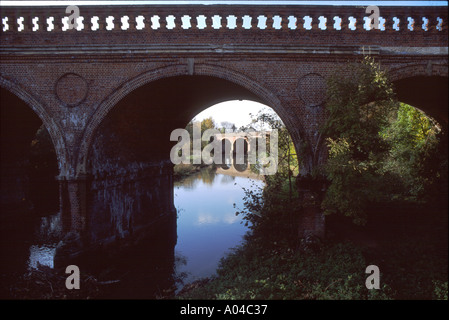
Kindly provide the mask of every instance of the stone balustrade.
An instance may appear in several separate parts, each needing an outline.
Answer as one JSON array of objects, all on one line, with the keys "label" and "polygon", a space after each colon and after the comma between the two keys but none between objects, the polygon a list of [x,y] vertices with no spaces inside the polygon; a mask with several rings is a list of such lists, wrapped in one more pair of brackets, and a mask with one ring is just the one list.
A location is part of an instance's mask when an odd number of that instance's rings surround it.
[{"label": "stone balustrade", "polygon": [[372,21],[364,7],[337,6],[198,6],[79,6],[80,15],[76,21],[78,27],[72,28],[75,19],[68,19],[72,14],[66,14],[66,7],[0,7],[1,31],[5,33],[50,32],[65,32],[69,31],[88,32],[117,32],[171,30],[176,31],[196,29],[201,30],[216,30],[217,32],[242,30],[265,31],[276,30],[280,32],[289,31],[320,31],[385,32],[393,31],[398,32],[440,32],[447,29],[447,8],[437,7],[380,7],[379,29],[375,30],[372,26]]}]

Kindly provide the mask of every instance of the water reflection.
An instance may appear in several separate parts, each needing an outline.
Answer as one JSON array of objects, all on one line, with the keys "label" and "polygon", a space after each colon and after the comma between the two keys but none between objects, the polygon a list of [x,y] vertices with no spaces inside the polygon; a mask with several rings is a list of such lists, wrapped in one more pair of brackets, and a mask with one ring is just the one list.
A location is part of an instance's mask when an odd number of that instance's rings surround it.
[{"label": "water reflection", "polygon": [[47,266],[51,268],[54,268],[53,261],[57,245],[63,236],[62,231],[61,216],[59,212],[51,215],[38,218],[40,223],[36,224],[33,237],[33,243],[30,247],[29,253],[30,252],[27,266],[28,270],[39,267],[39,265]]},{"label": "water reflection", "polygon": [[180,182],[175,182],[175,186],[180,184],[181,183],[184,188],[191,189],[195,189],[197,185],[202,183],[208,185],[213,185],[214,183],[215,177],[216,179],[215,169],[208,167],[209,168],[205,168],[194,174],[186,177],[182,179],[182,183]]},{"label": "water reflection", "polygon": [[1,251],[3,263],[1,265],[1,270],[2,274],[8,274],[12,272],[25,272],[29,270],[37,268],[41,265],[53,267],[53,260],[57,244],[61,238],[61,233],[60,214],[57,213],[42,217],[36,217],[29,213],[18,213],[1,221]]},{"label": "water reflection", "polygon": [[233,183],[235,180],[235,176],[227,175],[223,174],[221,175],[221,179],[220,183],[222,184]]},{"label": "water reflection", "polygon": [[231,171],[227,171],[225,175],[218,170],[204,170],[200,173],[175,183],[175,205],[178,210],[178,219],[177,228],[178,240],[175,250],[177,256],[182,255],[186,263],[175,267],[178,274],[186,274],[184,284],[203,277],[208,277],[214,274],[221,258],[225,256],[229,249],[241,243],[243,235],[249,230],[241,222],[241,216],[236,216],[234,205],[242,207],[244,194],[243,188],[250,188],[254,186],[262,186],[263,182],[259,180],[251,180],[244,176],[230,175]]},{"label": "water reflection", "polygon": [[219,167],[224,170],[233,169],[236,171],[240,172],[244,172],[248,170],[249,168],[248,156],[239,156],[235,155],[232,157],[228,157],[225,155],[223,155]]},{"label": "water reflection", "polygon": [[45,266],[52,268],[54,267],[54,262],[53,264],[54,257],[56,250],[56,244],[52,245],[31,245],[28,263],[28,269],[37,269],[40,265]]}]

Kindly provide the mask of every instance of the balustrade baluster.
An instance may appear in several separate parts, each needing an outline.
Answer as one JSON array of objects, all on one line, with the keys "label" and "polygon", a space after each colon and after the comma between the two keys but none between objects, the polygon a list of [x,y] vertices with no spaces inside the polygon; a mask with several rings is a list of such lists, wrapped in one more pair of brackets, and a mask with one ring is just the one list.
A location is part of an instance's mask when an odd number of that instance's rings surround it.
[{"label": "balustrade baluster", "polygon": [[166,21],[168,14],[164,14],[158,13],[155,15],[159,16],[159,25],[160,30],[166,30],[167,28],[167,19]]}]

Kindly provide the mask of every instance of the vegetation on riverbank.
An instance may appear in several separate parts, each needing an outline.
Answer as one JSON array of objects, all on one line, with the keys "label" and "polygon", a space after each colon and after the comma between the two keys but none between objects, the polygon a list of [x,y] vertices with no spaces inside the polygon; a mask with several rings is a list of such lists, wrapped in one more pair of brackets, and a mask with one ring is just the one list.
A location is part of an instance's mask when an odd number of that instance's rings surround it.
[{"label": "vegetation on riverbank", "polygon": [[[263,223],[263,232],[256,228],[248,235],[242,245],[232,250],[221,262],[216,276],[188,285],[176,297],[182,299],[349,299],[447,299],[447,223],[447,215],[437,211],[441,208],[420,207],[389,211],[380,216],[375,208],[368,214],[370,223],[363,227],[353,225],[334,219],[328,222],[328,237],[324,242],[309,244],[296,242],[287,225],[281,222],[277,224]],[[365,272],[366,267],[372,264],[379,266],[381,273],[381,290],[368,290],[365,286],[365,281],[368,276]],[[283,207],[286,213],[291,209],[288,205],[288,184],[286,180],[283,194],[270,201],[278,203],[276,211]],[[425,220],[429,215],[433,215],[433,221]],[[284,225],[283,232],[279,232],[279,225]],[[274,219],[275,214],[267,214]],[[291,219],[286,214],[284,219]]]},{"label": "vegetation on riverbank", "polygon": [[[427,251],[428,247],[421,243],[410,244],[406,242],[395,245],[383,259],[390,257],[387,268],[381,268],[381,290],[368,290],[365,286],[365,279],[369,276],[363,272],[370,263],[369,252],[353,243],[340,243],[332,245],[325,245],[316,252],[308,253],[296,251],[282,244],[273,244],[271,250],[253,244],[237,249],[224,259],[218,271],[217,277],[211,279],[202,286],[183,293],[179,298],[188,299],[285,299],[289,300],[316,299],[330,299],[334,300],[347,299],[353,300],[376,299],[448,299],[447,292],[448,288],[443,266],[434,259],[439,257]],[[404,257],[414,262],[405,266]],[[419,245],[418,249],[414,245]]]},{"label": "vegetation on riverbank", "polygon": [[184,164],[180,163],[182,164],[175,165],[173,171],[173,177],[175,181],[177,181],[196,173],[197,173],[204,168],[212,166],[213,165],[197,164]]},{"label": "vegetation on riverbank", "polygon": [[368,57],[362,63],[345,66],[350,72],[345,76],[342,71],[329,78],[328,100],[326,106],[329,113],[329,117],[322,130],[329,152],[329,158],[326,164],[317,170],[317,175],[322,175],[329,183],[321,206],[327,214],[340,214],[352,218],[356,224],[366,224],[366,214],[371,206],[382,203],[392,203],[398,201],[420,203],[447,202],[448,179],[447,133],[442,131],[442,126],[419,110],[396,100],[393,87],[385,71],[373,59]]}]

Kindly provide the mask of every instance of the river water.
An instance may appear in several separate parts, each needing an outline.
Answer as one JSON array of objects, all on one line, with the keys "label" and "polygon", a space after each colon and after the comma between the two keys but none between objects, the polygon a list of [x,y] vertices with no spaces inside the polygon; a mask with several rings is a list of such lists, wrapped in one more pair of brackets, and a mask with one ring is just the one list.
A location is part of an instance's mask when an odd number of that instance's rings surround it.
[{"label": "river water", "polygon": [[175,255],[185,261],[185,265],[180,264],[177,268],[177,272],[187,272],[186,282],[213,275],[221,258],[225,256],[229,250],[242,242],[242,238],[248,229],[242,222],[242,217],[235,214],[238,208],[242,209],[244,193],[243,188],[248,189],[262,187],[263,181],[240,176],[235,176],[202,169],[200,173],[189,177],[175,184],[174,194],[176,207],[178,212],[178,225],[177,229],[178,239],[175,249]]},{"label": "river water", "polygon": [[[234,247],[242,243],[243,237],[249,230],[242,222],[242,217],[235,214],[237,210],[243,208],[244,188],[251,189],[263,187],[263,181],[247,172],[240,172],[236,170],[224,170],[220,168],[216,170],[204,169],[195,174],[176,182],[174,186],[174,203],[177,210],[177,242],[175,248],[175,257],[167,263],[163,263],[150,267],[143,265],[138,268],[124,263],[121,267],[121,273],[127,275],[127,289],[118,287],[112,297],[126,298],[137,292],[134,286],[146,281],[159,288],[176,279],[175,283],[178,291],[184,285],[192,282],[198,279],[214,275],[220,260]],[[63,235],[61,229],[60,214],[55,212],[45,216],[21,218],[17,221],[9,219],[1,224],[1,256],[2,260],[1,275],[2,279],[10,278],[11,273],[16,276],[30,271],[42,265],[53,269],[53,259],[56,247]],[[154,276],[144,279],[139,275],[152,273],[151,268],[157,271]],[[170,282],[164,279],[161,284],[153,282],[159,282],[158,278],[170,278]],[[139,298],[147,296],[138,295]]]}]

